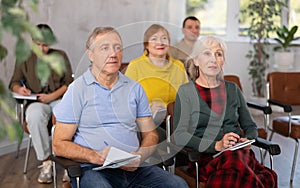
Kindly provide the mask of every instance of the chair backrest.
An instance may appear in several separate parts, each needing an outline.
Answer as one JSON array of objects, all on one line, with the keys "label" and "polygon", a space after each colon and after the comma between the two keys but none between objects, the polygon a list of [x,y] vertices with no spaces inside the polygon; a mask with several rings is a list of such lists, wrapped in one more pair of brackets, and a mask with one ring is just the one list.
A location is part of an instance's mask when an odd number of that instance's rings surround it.
[{"label": "chair backrest", "polygon": [[242,91],[242,86],[240,81],[239,76],[235,75],[224,75],[224,80],[233,82],[237,84]]},{"label": "chair backrest", "polygon": [[268,91],[269,95],[268,98],[280,102],[292,105],[300,105],[300,72],[272,72],[267,75],[268,87]]},{"label": "chair backrest", "polygon": [[153,119],[156,126],[158,126],[164,121],[166,117],[167,110],[166,108],[163,108],[156,110],[153,115]]},{"label": "chair backrest", "polygon": [[119,70],[121,73],[125,74],[126,71],[129,63],[127,62],[122,62],[121,66]]}]

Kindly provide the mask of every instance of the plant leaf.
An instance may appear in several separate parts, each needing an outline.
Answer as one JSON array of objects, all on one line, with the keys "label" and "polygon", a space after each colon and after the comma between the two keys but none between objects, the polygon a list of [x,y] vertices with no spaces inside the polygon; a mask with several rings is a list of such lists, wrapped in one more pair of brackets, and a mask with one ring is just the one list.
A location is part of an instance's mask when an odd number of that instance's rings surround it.
[{"label": "plant leaf", "polygon": [[14,121],[9,127],[9,124],[6,128],[9,139],[12,141],[16,138],[17,138],[19,144],[20,143],[21,143],[23,136],[23,130],[19,123],[20,122]]},{"label": "plant leaf", "polygon": [[42,85],[45,85],[48,81],[48,79],[50,75],[50,68],[48,64],[44,61],[40,59],[38,59],[37,68],[37,73],[38,77],[40,80]]},{"label": "plant leaf", "polygon": [[50,54],[44,57],[44,60],[57,74],[62,75],[66,68],[65,66],[65,62],[64,59],[60,54],[54,53],[55,54]]},{"label": "plant leaf", "polygon": [[18,38],[18,40],[15,47],[15,53],[16,59],[18,63],[24,62],[30,55],[31,53],[30,46],[25,42],[23,38]]},{"label": "plant leaf", "polygon": [[6,48],[1,44],[0,45],[0,61],[1,61],[7,56],[8,52]]}]

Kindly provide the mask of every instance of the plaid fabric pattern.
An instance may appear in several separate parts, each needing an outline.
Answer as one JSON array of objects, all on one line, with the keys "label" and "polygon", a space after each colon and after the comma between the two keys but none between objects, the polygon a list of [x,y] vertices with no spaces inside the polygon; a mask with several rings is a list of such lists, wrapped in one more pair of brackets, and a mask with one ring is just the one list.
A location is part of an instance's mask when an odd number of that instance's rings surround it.
[{"label": "plaid fabric pattern", "polygon": [[221,115],[224,109],[226,97],[225,84],[222,82],[219,87],[213,88],[207,88],[203,87],[196,83],[196,86],[202,99],[207,103],[210,108],[218,114]]},{"label": "plaid fabric pattern", "polygon": [[[211,156],[207,156],[204,160],[199,161],[199,175],[200,181],[206,183],[206,188],[215,188],[219,187],[226,188],[237,188],[241,187],[246,188],[274,188],[278,187],[277,182],[277,174],[272,170],[260,164],[255,158],[254,152],[250,149],[242,149],[234,151],[227,151],[222,154],[216,158],[212,158]],[[195,166],[190,163],[189,166],[189,170],[195,177]]]}]

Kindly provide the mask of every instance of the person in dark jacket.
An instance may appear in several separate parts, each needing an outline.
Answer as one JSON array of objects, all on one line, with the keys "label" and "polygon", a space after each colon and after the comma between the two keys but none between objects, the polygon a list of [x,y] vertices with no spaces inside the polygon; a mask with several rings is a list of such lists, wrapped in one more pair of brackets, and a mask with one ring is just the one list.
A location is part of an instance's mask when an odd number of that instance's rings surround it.
[{"label": "person in dark jacket", "polygon": [[41,170],[40,174],[38,178],[38,182],[43,183],[52,183],[52,162],[50,158],[51,148],[48,130],[47,126],[49,121],[52,116],[52,108],[58,103],[65,92],[69,84],[73,81],[71,65],[67,54],[61,50],[50,48],[50,44],[52,44],[55,38],[51,28],[45,24],[40,24],[36,26],[41,32],[44,37],[43,39],[39,39],[33,38],[33,42],[37,45],[44,54],[50,55],[54,54],[61,59],[60,66],[65,68],[65,71],[60,75],[51,68],[50,69],[50,74],[47,80],[39,80],[38,73],[37,64],[42,62],[36,54],[32,53],[30,57],[24,62],[20,63],[16,63],[13,75],[9,85],[10,90],[20,95],[27,96],[34,93],[37,97],[37,101],[34,101],[27,104],[25,114],[25,119],[27,123],[27,127],[32,137],[33,146],[36,152],[37,158],[38,160],[42,161]]}]

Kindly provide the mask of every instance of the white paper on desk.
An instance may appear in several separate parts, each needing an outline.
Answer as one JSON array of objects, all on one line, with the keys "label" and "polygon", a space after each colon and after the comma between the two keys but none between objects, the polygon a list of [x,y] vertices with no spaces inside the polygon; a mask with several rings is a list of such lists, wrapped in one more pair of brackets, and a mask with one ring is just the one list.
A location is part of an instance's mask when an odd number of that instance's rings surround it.
[{"label": "white paper on desk", "polygon": [[13,92],[12,93],[13,98],[20,99],[33,100],[37,100],[37,96],[38,95],[32,94],[28,96],[21,95],[17,93]]},{"label": "white paper on desk", "polygon": [[237,144],[231,147],[225,149],[214,155],[213,156],[214,158],[218,156],[224,152],[225,151],[229,151],[227,150],[233,151],[247,146],[253,143],[254,141],[255,143],[255,139],[251,139],[253,140],[248,140],[244,142],[237,143]]},{"label": "white paper on desk", "polygon": [[117,168],[121,166],[125,165],[132,161],[141,157],[140,155],[135,155],[119,149],[114,147],[111,147],[109,152],[103,165],[104,166],[98,167],[93,168],[93,170],[99,170],[107,168]]}]

